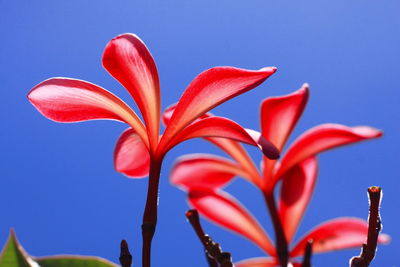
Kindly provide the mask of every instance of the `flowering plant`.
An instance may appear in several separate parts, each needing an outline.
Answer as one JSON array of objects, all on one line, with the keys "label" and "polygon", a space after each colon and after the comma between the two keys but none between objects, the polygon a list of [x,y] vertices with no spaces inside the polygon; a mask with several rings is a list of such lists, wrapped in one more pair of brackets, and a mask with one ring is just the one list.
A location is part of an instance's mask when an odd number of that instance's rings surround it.
[{"label": "flowering plant", "polygon": [[[316,227],[303,237],[296,245],[291,245],[294,236],[314,190],[317,177],[318,162],[316,158],[317,154],[332,148],[365,140],[380,137],[382,133],[374,128],[364,126],[350,127],[337,124],[323,124],[308,130],[296,140],[287,150],[281,160],[271,160],[264,157],[261,166],[261,171],[257,168],[240,144],[230,140],[223,140],[227,145],[219,145],[233,160],[206,154],[185,155],[177,161],[171,173],[171,182],[188,192],[188,200],[191,205],[211,221],[245,237],[261,248],[270,257],[249,259],[237,263],[235,267],[258,267],[300,265],[296,258],[304,254],[308,242],[312,240],[314,253],[325,252],[353,247],[359,247],[364,243],[368,228],[368,224],[361,219],[345,217],[328,221]],[[283,149],[288,138],[299,119],[308,100],[309,89],[306,83],[302,88],[295,92],[285,96],[268,98],[261,103],[261,128],[262,135],[276,145],[279,150]],[[261,191],[271,216],[276,238],[274,246],[269,236],[250,212],[236,199],[222,189],[236,176],[242,177],[254,185]],[[278,182],[281,182],[278,206],[274,195]],[[386,243],[390,238],[382,233],[379,238],[379,242]]]},{"label": "flowering plant", "polygon": [[106,70],[126,88],[135,101],[143,117],[144,123],[134,111],[118,97],[97,85],[81,80],[66,78],[51,78],[35,86],[28,95],[29,100],[45,117],[58,122],[75,122],[99,119],[107,119],[121,121],[131,126],[123,132],[116,145],[114,156],[115,169],[129,177],[138,178],[149,176],[148,194],[143,217],[142,231],[143,235],[143,256],[144,266],[150,266],[150,255],[151,243],[155,230],[157,219],[157,204],[158,188],[161,166],[165,154],[172,148],[179,143],[192,138],[214,136],[231,139],[257,146],[262,150],[267,157],[276,158],[280,155],[275,147],[258,133],[248,131],[233,121],[218,117],[205,120],[197,120],[209,110],[222,103],[259,85],[277,70],[273,67],[267,67],[256,71],[227,67],[216,67],[205,71],[196,77],[184,92],[171,115],[170,122],[164,133],[160,136],[160,110],[161,106],[159,78],[154,60],[144,43],[135,34],[123,34],[111,40],[107,45],[104,51],[102,62]]}]

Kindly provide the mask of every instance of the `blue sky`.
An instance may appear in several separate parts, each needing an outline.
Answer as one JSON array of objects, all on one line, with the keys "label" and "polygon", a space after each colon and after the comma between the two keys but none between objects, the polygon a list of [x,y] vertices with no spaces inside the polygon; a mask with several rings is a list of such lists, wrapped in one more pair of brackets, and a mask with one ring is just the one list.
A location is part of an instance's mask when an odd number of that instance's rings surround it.
[{"label": "blue sky", "polygon": [[[112,166],[112,151],[117,138],[126,126],[118,122],[102,121],[74,124],[57,124],[42,117],[27,100],[26,95],[34,85],[49,77],[62,76],[87,80],[105,87],[133,105],[127,93],[101,66],[101,56],[105,45],[112,37],[125,32],[134,32],[142,38],[154,56],[160,74],[163,108],[175,102],[192,79],[203,70],[214,66],[227,65],[252,69],[268,66],[278,66],[278,72],[261,86],[215,109],[213,113],[231,118],[249,128],[259,129],[258,106],[265,97],[291,93],[307,81],[312,88],[308,107],[293,136],[297,136],[305,130],[320,123],[333,122],[349,125],[368,125],[385,130],[384,138],[331,151],[320,156],[320,174],[315,194],[299,230],[300,235],[325,220],[340,216],[353,216],[366,218],[368,210],[366,188],[372,185],[381,185],[384,191],[382,210],[384,231],[393,237],[392,244],[380,248],[372,266],[400,266],[396,254],[399,249],[398,207],[399,167],[400,98],[398,72],[400,37],[399,2],[395,0],[279,1],[258,0],[246,1],[177,0],[119,1],[49,1],[0,1],[0,58],[1,104],[0,161],[0,244],[6,241],[9,227],[14,227],[23,245],[32,255],[67,254],[97,255],[117,262],[119,241],[123,238],[127,239],[133,251],[135,266],[139,266],[141,241],[140,224],[148,180],[130,180],[115,172]],[[202,140],[186,142],[170,152],[164,163],[160,191],[159,224],[154,242],[153,255],[154,266],[206,266],[200,245],[184,217],[187,206],[184,193],[168,184],[168,174],[172,163],[179,155],[196,152],[221,153]],[[238,260],[264,254],[248,241],[204,221],[205,230]],[[227,189],[250,208],[267,229],[271,229],[261,198],[255,189],[238,179]],[[315,255],[314,266],[346,266],[348,259],[360,250]],[[252,154],[257,161],[258,152],[250,147]]]}]

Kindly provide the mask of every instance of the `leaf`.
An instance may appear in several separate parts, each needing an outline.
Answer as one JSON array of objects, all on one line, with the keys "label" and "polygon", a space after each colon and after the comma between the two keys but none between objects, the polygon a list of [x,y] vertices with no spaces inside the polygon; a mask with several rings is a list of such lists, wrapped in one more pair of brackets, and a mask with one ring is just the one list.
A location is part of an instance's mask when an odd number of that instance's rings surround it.
[{"label": "leaf", "polygon": [[60,255],[58,256],[52,256],[36,258],[36,260],[40,265],[40,267],[116,267],[119,266],[109,261],[99,257],[87,256]]},{"label": "leaf", "polygon": [[9,237],[6,244],[3,249],[0,255],[0,266],[5,267],[40,267],[34,260],[32,260],[19,243],[13,230],[10,230]]}]

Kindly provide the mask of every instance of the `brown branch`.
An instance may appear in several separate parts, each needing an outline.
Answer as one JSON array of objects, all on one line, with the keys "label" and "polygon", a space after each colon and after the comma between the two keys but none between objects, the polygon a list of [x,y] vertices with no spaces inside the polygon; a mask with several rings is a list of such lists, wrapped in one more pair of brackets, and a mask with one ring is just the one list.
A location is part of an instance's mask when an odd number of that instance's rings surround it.
[{"label": "brown branch", "polygon": [[377,247],[378,239],[379,234],[382,228],[380,215],[379,212],[381,196],[381,187],[373,186],[368,188],[369,202],[370,207],[369,209],[368,230],[367,243],[363,245],[362,250],[360,255],[352,258],[350,261],[350,267],[368,267],[371,261],[374,259]]},{"label": "brown branch", "polygon": [[219,244],[214,242],[211,237],[206,234],[205,233],[200,223],[198,211],[194,209],[186,212],[186,216],[204,247],[206,256],[208,262],[210,267],[233,267],[232,259],[231,258],[231,254],[227,252],[223,252]]},{"label": "brown branch", "polygon": [[311,267],[311,263],[312,251],[313,240],[308,240],[307,243],[305,250],[305,251],[302,264],[301,267]]},{"label": "brown branch", "polygon": [[125,239],[121,241],[120,250],[120,255],[119,260],[122,267],[130,267],[132,264],[132,256],[129,251],[128,245]]}]

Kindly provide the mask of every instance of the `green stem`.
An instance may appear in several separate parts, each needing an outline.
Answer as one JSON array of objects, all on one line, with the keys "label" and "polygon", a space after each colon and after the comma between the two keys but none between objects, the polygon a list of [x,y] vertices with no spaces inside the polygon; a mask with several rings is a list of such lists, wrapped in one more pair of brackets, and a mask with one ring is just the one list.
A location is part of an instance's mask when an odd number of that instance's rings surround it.
[{"label": "green stem", "polygon": [[275,243],[278,256],[278,258],[282,267],[286,267],[288,263],[288,244],[283,230],[282,225],[277,209],[275,201],[273,194],[273,192],[269,193],[264,193],[264,198],[269,210],[273,224],[274,229],[275,233]]},{"label": "green stem", "polygon": [[154,235],[156,227],[157,221],[158,195],[158,191],[159,183],[162,161],[162,159],[154,157],[151,157],[150,162],[150,168],[148,186],[147,198],[143,216],[142,233],[143,242],[142,259],[142,267],[150,267],[151,259],[151,247],[152,239]]}]

